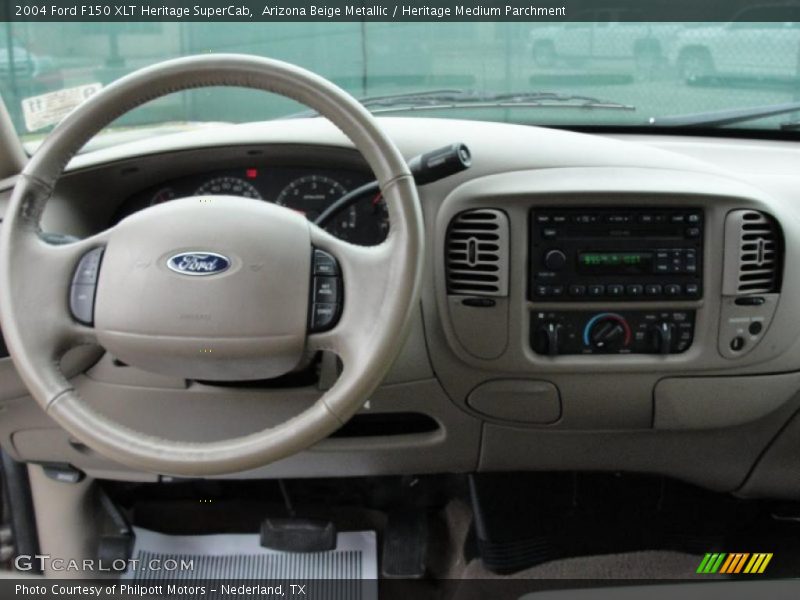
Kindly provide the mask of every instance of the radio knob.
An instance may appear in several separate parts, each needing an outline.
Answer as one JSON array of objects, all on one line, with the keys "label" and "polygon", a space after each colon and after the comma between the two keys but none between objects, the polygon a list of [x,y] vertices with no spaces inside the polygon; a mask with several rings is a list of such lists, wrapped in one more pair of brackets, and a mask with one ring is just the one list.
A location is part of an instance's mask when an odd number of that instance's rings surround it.
[{"label": "radio knob", "polygon": [[563,251],[556,249],[548,251],[545,255],[544,260],[544,264],[546,268],[552,271],[560,271],[566,264],[566,255]]},{"label": "radio knob", "polygon": [[631,333],[630,328],[626,320],[619,315],[611,313],[602,313],[592,318],[587,324],[584,334],[584,343],[589,346],[601,352],[616,352],[627,346],[631,340]]}]

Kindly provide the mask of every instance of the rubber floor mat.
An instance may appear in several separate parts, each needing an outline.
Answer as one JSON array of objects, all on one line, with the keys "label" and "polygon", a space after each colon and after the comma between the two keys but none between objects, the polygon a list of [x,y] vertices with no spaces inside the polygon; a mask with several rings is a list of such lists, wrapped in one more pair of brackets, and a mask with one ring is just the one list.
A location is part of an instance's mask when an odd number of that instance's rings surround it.
[{"label": "rubber floor mat", "polygon": [[[312,582],[312,587],[319,585],[319,580],[346,580],[354,585],[341,584],[329,587],[330,594],[321,594],[335,598],[363,598],[375,597],[370,591],[373,585],[364,585],[364,580],[377,580],[377,547],[375,531],[337,533],[337,549],[325,552],[299,553],[273,551],[260,546],[258,534],[229,534],[180,536],[168,535],[134,527],[135,537],[131,566],[121,579],[152,582],[156,581],[172,584],[211,580],[237,580],[283,582],[285,586],[292,582]],[[209,588],[203,598],[213,598],[217,596]],[[239,596],[245,598],[251,595],[246,593]]]}]

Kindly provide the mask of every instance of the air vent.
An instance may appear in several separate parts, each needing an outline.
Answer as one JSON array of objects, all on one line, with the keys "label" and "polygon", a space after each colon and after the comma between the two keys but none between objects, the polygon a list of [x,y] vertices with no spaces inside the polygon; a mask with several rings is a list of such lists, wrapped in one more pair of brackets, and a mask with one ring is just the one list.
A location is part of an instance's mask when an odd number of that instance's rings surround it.
[{"label": "air vent", "polygon": [[456,295],[508,296],[509,223],[506,214],[497,209],[476,209],[459,213],[451,222],[447,233],[446,246],[446,269],[448,293]]},{"label": "air vent", "polygon": [[726,234],[725,281],[723,287],[723,294],[730,295],[763,294],[779,291],[783,258],[782,236],[779,226],[773,218],[761,212],[750,210],[739,210],[729,214],[726,221]]}]

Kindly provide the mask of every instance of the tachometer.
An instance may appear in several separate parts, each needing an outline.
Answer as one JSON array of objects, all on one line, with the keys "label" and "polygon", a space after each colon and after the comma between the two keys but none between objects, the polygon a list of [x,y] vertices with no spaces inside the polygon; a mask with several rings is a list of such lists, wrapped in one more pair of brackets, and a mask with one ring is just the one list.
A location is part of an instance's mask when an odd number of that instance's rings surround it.
[{"label": "tachometer", "polygon": [[[308,175],[295,180],[288,184],[281,192],[276,200],[277,204],[302,213],[313,222],[328,206],[348,192],[338,181],[328,177],[317,175]],[[336,222],[349,219],[349,211],[345,211],[336,217]],[[352,219],[356,218],[353,211]],[[355,222],[351,225],[355,227]]]},{"label": "tachometer", "polygon": [[[381,194],[364,198],[333,216],[324,228],[340,239],[356,244],[365,245],[374,245],[383,241],[388,233],[389,224],[386,207]],[[282,190],[275,203],[304,214],[309,220],[313,221],[332,204],[347,193],[347,189],[334,179],[320,175],[309,175],[293,181]]]},{"label": "tachometer", "polygon": [[194,193],[194,195],[226,195],[237,196],[256,199],[262,199],[260,192],[253,185],[242,179],[236,177],[226,176],[221,176],[209,180],[202,184]]}]

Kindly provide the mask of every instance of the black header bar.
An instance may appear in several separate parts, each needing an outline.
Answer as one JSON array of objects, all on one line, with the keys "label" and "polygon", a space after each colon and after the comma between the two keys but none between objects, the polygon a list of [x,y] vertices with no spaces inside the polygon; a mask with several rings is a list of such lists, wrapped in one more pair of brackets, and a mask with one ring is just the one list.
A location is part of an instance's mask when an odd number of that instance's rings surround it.
[{"label": "black header bar", "polygon": [[723,22],[735,20],[800,22],[800,1],[787,3],[767,0],[579,0],[408,0],[404,1],[292,0],[3,0],[0,6],[0,21],[50,22],[87,21],[109,22],[122,21],[269,22],[329,21],[406,22],[459,22],[482,21],[532,22],[628,21]]}]

